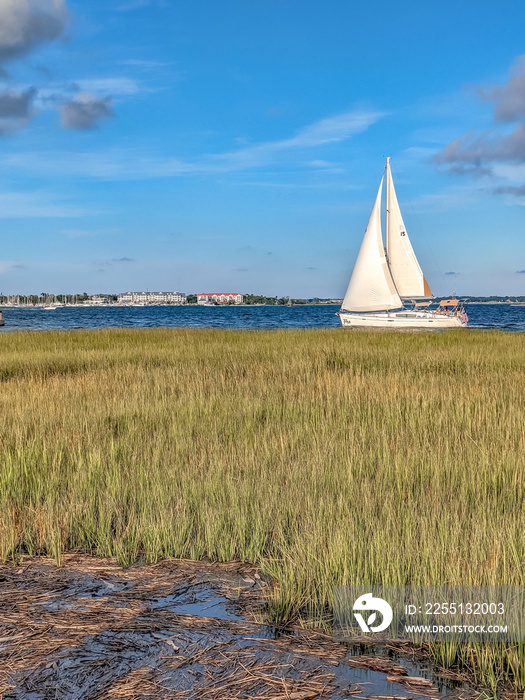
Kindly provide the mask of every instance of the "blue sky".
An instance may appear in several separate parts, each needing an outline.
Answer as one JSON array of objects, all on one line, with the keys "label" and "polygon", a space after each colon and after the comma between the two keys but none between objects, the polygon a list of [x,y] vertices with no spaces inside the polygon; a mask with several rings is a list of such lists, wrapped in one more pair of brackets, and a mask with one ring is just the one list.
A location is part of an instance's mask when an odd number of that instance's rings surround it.
[{"label": "blue sky", "polygon": [[525,294],[525,3],[445,0],[441,3],[284,0],[0,0],[0,230],[0,291],[5,293],[117,292],[129,290],[235,291],[297,296],[341,297],[344,293],[387,157],[391,156],[398,195],[413,245],[435,294]]}]

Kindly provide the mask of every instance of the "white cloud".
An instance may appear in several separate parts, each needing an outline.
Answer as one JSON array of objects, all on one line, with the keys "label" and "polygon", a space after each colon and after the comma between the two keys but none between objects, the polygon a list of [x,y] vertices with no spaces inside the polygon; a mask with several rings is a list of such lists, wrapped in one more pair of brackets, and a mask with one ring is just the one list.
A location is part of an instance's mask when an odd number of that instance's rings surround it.
[{"label": "white cloud", "polygon": [[29,53],[40,44],[58,39],[64,32],[68,19],[68,13],[65,0],[0,0],[0,61],[9,60]]},{"label": "white cloud", "polygon": [[312,167],[290,154],[296,151],[303,151],[322,147],[329,144],[346,140],[352,136],[365,130],[384,115],[378,112],[367,112],[359,110],[319,121],[301,130],[291,138],[258,144],[221,154],[210,154],[199,157],[192,162],[185,162],[175,157],[150,155],[133,150],[116,149],[99,153],[87,152],[73,154],[69,152],[45,151],[12,154],[1,157],[0,162],[4,167],[47,176],[72,176],[116,180],[134,180],[170,177],[192,174],[219,174],[247,170],[292,159],[295,166]]},{"label": "white cloud", "polygon": [[154,60],[132,59],[118,61],[120,65],[134,67],[147,70],[150,69],[160,68],[172,65],[172,63],[168,62],[163,62]]},{"label": "white cloud", "polygon": [[498,164],[493,167],[492,171],[494,176],[508,180],[511,183],[518,183],[525,182],[525,164]]},{"label": "white cloud", "polygon": [[30,121],[34,113],[33,106],[34,99],[37,92],[35,88],[30,88],[21,92],[10,90],[0,92],[0,136],[17,131],[24,128]]},{"label": "white cloud", "polygon": [[3,274],[14,268],[21,268],[24,266],[14,261],[0,261],[0,274]]},{"label": "white cloud", "polygon": [[0,218],[72,218],[86,216],[94,213],[85,208],[80,207],[66,202],[57,201],[56,195],[43,191],[37,191],[35,192],[8,192],[0,193]]},{"label": "white cloud", "polygon": [[83,177],[107,180],[133,180],[154,178],[171,177],[188,173],[203,172],[202,166],[188,164],[173,158],[167,158],[144,156],[132,150],[113,150],[101,153],[91,152],[79,152],[73,153],[65,151],[40,151],[29,153],[18,153],[0,157],[0,162],[7,167],[34,174],[52,176]]},{"label": "white cloud", "polygon": [[146,7],[155,7],[164,8],[168,6],[166,0],[126,0],[117,6],[117,11],[124,12],[133,11],[138,9],[142,9]]},{"label": "white cloud", "polygon": [[383,117],[386,113],[364,110],[355,110],[333,117],[323,119],[303,129],[294,138],[274,143],[277,148],[311,147],[345,140],[355,134],[363,131]]},{"label": "white cloud", "polygon": [[462,210],[468,205],[474,204],[484,198],[484,192],[477,187],[469,184],[465,185],[451,187],[440,193],[425,193],[416,198],[407,200],[406,205],[407,209],[417,213],[422,212],[426,214],[434,212],[441,212],[459,209]]},{"label": "white cloud", "polygon": [[64,229],[61,233],[69,238],[73,239],[78,238],[94,237],[103,235],[105,236],[114,234],[119,232],[118,228],[95,229],[71,228],[69,229]]},{"label": "white cloud", "polygon": [[[514,168],[514,174],[525,164],[525,56],[519,56],[511,67],[507,82],[477,89],[477,94],[484,101],[493,104],[493,127],[479,134],[472,130],[450,142],[432,158],[435,163],[443,166],[448,173],[456,175],[472,175],[478,177],[494,177],[497,167],[501,176],[504,169]],[[498,186],[493,189],[493,193],[521,196],[525,186],[523,179],[520,186],[508,185]]]},{"label": "white cloud", "polygon": [[250,168],[268,164],[274,160],[280,154],[287,151],[312,148],[346,140],[352,136],[365,130],[382,118],[385,114],[380,112],[361,110],[356,110],[318,121],[302,129],[292,138],[263,143],[223,154],[214,156],[213,158],[224,163],[227,169],[233,170]]},{"label": "white cloud", "polygon": [[137,94],[141,91],[139,85],[135,80],[125,77],[113,77],[109,78],[104,78],[82,79],[74,81],[75,85],[82,91],[88,92],[110,94],[113,96],[120,95],[133,95]]},{"label": "white cloud", "polygon": [[98,121],[113,117],[112,98],[110,97],[100,99],[91,93],[79,93],[74,98],[60,106],[61,119],[63,127],[68,129],[87,130],[98,128]]}]

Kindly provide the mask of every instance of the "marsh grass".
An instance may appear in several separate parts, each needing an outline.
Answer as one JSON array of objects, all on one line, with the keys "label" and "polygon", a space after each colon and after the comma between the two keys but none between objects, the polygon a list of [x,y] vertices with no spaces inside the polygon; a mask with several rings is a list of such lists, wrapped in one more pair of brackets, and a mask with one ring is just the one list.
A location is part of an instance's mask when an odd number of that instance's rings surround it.
[{"label": "marsh grass", "polygon": [[[277,623],[302,618],[321,624],[330,612],[333,585],[346,583],[525,584],[525,335],[484,331],[429,334],[327,330],[238,331],[170,329],[120,330],[4,334],[0,336],[1,438],[0,499],[0,558],[15,561],[21,552],[52,554],[59,562],[63,551],[79,548],[129,564],[140,555],[152,562],[165,557],[207,558],[220,561],[239,559],[260,564],[276,581],[269,607]],[[433,652],[443,665],[469,665],[487,683],[512,682],[517,689],[525,689],[524,649],[468,648],[440,645]]]}]

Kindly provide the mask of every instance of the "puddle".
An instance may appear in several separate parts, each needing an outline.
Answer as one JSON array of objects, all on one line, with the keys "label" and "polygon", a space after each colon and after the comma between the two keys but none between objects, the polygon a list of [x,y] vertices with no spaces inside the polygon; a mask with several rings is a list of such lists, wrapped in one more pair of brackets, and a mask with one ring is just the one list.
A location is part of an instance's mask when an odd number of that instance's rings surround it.
[{"label": "puddle", "polygon": [[160,598],[151,599],[150,606],[153,610],[163,610],[182,615],[189,615],[202,618],[210,618],[227,621],[243,621],[242,617],[227,608],[231,603],[231,599],[217,595],[210,587],[205,587],[198,591],[194,591],[191,596],[178,594],[167,595]]},{"label": "puddle", "polygon": [[[393,649],[374,646],[368,646],[361,644],[346,644],[348,649],[347,660],[358,660],[363,657],[369,658],[371,656],[379,660],[384,660],[394,662],[405,669],[407,676],[424,678],[433,682],[435,687],[442,695],[446,695],[461,690],[468,692],[469,688],[468,684],[463,681],[453,679],[442,676],[437,673],[426,663],[422,661],[412,660],[407,658]],[[399,690],[399,683],[388,682],[390,690],[397,688]],[[376,678],[375,683],[381,682]],[[388,692],[384,694],[396,694]]]},{"label": "puddle", "polygon": [[333,670],[336,677],[340,684],[344,686],[362,686],[362,695],[367,695],[372,694],[375,696],[379,695],[401,697],[413,697],[418,694],[413,691],[405,688],[399,683],[392,682],[386,680],[386,674],[372,670],[352,667],[342,663]]},{"label": "puddle", "polygon": [[190,615],[198,617],[214,618],[220,620],[227,620],[231,621],[236,620],[241,621],[241,617],[228,611],[224,605],[229,602],[228,599],[217,596],[210,596],[208,599],[190,604],[182,605],[176,605],[170,608],[171,611],[179,614]]}]

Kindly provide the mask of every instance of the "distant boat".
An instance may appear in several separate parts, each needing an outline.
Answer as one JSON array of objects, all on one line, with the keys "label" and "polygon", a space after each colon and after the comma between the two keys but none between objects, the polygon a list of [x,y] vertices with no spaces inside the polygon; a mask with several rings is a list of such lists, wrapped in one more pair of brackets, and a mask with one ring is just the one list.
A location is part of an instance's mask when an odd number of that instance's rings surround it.
[{"label": "distant boat", "polygon": [[[436,309],[430,309],[432,293],[411,245],[403,220],[394,187],[390,166],[390,158],[386,159],[386,249],[384,248],[381,224],[381,203],[384,175],[383,175],[369,221],[339,314],[343,327],[428,328],[458,328],[466,325],[468,318],[458,299],[443,300]],[[404,304],[412,301],[411,308],[405,308]]]},{"label": "distant boat", "polygon": [[43,306],[43,310],[56,310],[58,306],[54,305]]}]

